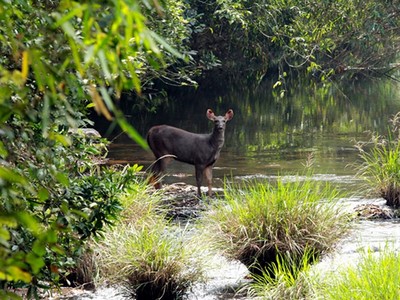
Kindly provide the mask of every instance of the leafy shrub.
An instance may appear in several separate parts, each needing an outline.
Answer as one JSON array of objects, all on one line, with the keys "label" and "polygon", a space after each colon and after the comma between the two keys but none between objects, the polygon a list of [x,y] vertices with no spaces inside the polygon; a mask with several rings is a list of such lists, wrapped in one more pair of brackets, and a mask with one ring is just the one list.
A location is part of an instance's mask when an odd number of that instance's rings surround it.
[{"label": "leafy shrub", "polygon": [[[120,208],[117,200],[119,194],[136,174],[135,170],[107,170],[97,165],[97,159],[104,154],[105,141],[76,136],[71,131],[93,125],[86,118],[88,105],[110,120],[114,120],[138,143],[145,147],[145,141],[127,122],[113,102],[126,89],[141,92],[139,70],[146,61],[154,68],[163,65],[159,44],[173,51],[162,39],[147,28],[138,1],[117,1],[85,2],[52,0],[38,1],[21,0],[16,3],[8,1],[0,1],[0,71],[1,75],[0,98],[0,288],[30,286],[27,297],[37,297],[37,285],[53,285],[74,269],[76,258],[82,254],[86,242],[93,236],[99,235],[106,224],[112,222]],[[154,1],[154,6],[160,10],[158,3]]]},{"label": "leafy shrub", "polygon": [[88,240],[101,234],[105,226],[113,222],[121,208],[117,198],[137,175],[138,169],[134,167],[121,169],[104,167],[98,163],[106,152],[106,141],[100,138],[75,135],[65,136],[59,140],[49,141],[27,123],[20,121],[13,124],[1,138],[9,155],[8,163],[13,166],[13,171],[2,168],[3,175],[0,189],[3,196],[0,206],[1,217],[0,276],[2,287],[30,286],[28,292],[31,296],[35,295],[38,282],[42,281],[49,285],[59,282],[70,282],[76,270],[76,260],[84,254]]},{"label": "leafy shrub", "polygon": [[309,179],[284,182],[280,177],[275,184],[263,183],[249,183],[242,187],[234,187],[230,186],[225,189],[225,198],[213,205],[211,212],[204,217],[203,225],[205,230],[211,234],[211,239],[216,242],[217,246],[227,257],[238,260],[247,266],[252,273],[258,274],[265,272],[273,276],[271,265],[276,262],[277,257],[289,257],[293,263],[300,263],[306,252],[313,253],[309,257],[311,263],[322,254],[332,249],[333,245],[348,231],[349,224],[346,216],[337,204],[338,192],[327,183],[316,182]]}]

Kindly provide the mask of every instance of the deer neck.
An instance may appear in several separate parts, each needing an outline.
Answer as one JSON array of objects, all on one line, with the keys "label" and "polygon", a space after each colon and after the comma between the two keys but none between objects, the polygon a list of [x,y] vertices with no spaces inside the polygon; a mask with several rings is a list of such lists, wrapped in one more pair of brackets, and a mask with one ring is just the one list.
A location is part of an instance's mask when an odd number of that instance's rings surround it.
[{"label": "deer neck", "polygon": [[220,131],[218,129],[214,128],[212,133],[211,134],[210,139],[210,143],[219,151],[222,147],[224,143],[224,130]]}]

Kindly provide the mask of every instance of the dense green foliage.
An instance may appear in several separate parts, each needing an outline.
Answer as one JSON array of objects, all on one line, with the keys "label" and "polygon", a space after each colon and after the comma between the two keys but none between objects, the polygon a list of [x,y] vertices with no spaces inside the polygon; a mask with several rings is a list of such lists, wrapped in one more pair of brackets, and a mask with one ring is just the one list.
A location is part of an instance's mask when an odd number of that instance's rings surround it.
[{"label": "dense green foliage", "polygon": [[[124,90],[133,89],[140,94],[140,69],[144,62],[150,62],[155,69],[163,64],[159,43],[168,46],[160,37],[147,28],[138,1],[82,1],[36,1],[23,0],[15,2],[0,1],[0,48],[2,53],[0,63],[0,190],[1,194],[0,213],[0,288],[28,285],[29,296],[36,296],[36,286],[52,284],[68,278],[68,274],[74,269],[76,258],[82,254],[87,240],[102,233],[104,225],[111,223],[120,208],[118,196],[136,174],[136,169],[115,170],[102,168],[97,161],[105,155],[106,141],[80,132],[77,128],[92,125],[85,117],[88,104],[109,119],[114,120],[135,139],[145,147],[143,140],[126,121],[112,100]],[[8,292],[1,290],[1,298]]]},{"label": "dense green foliage", "polygon": [[205,56],[211,57],[211,54],[223,61],[225,68],[227,62],[237,63],[241,67],[247,66],[254,70],[261,65],[261,71],[277,67],[282,80],[288,70],[307,71],[311,74],[323,79],[335,74],[339,75],[377,72],[381,74],[390,71],[399,65],[391,65],[395,60],[400,47],[399,34],[400,7],[397,1],[307,1],[297,0],[283,1],[279,0],[261,1],[236,0],[200,1],[192,0],[189,5],[197,14],[203,29],[194,35],[194,47]]}]

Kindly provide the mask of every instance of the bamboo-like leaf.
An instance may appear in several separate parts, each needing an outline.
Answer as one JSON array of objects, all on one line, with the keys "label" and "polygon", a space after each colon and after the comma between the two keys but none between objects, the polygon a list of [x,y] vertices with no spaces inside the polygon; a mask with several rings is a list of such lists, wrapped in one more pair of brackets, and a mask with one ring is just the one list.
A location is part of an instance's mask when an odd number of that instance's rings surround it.
[{"label": "bamboo-like leaf", "polygon": [[47,138],[48,136],[48,128],[50,116],[50,100],[48,95],[46,93],[43,98],[42,120],[42,133],[43,137]]},{"label": "bamboo-like leaf", "polygon": [[41,57],[41,52],[37,51],[31,51],[32,59],[34,62],[32,65],[32,67],[36,83],[38,87],[39,91],[44,91],[46,86],[45,81],[45,77],[47,73],[47,72],[46,68],[42,62]]},{"label": "bamboo-like leaf", "polygon": [[111,73],[108,67],[107,59],[106,58],[105,54],[103,50],[99,50],[97,55],[100,61],[100,63],[103,73],[104,73],[104,77],[108,80],[109,80],[113,77],[111,77]]},{"label": "bamboo-like leaf", "polygon": [[[173,55],[181,59],[185,59],[184,55],[183,55],[170,45],[161,37],[156,33],[153,31],[148,31],[148,34],[156,41],[162,46],[169,52]],[[151,43],[151,48],[157,55],[159,54],[159,50],[158,47],[155,46],[155,44]]]},{"label": "bamboo-like leaf", "polygon": [[116,119],[119,125],[123,131],[127,133],[130,137],[144,149],[148,149],[148,145],[145,139],[136,131],[132,125],[128,123],[126,119],[120,111],[116,112]]},{"label": "bamboo-like leaf", "polygon": [[107,120],[111,121],[113,118],[111,115],[99,93],[94,85],[92,85],[89,87],[89,91],[93,102],[95,106],[95,109],[98,114],[102,114]]},{"label": "bamboo-like leaf", "polygon": [[9,182],[16,183],[23,185],[27,185],[28,183],[26,178],[22,176],[10,169],[4,166],[0,166],[0,178],[4,180]]},{"label": "bamboo-like leaf", "polygon": [[[82,4],[79,4],[67,14],[66,14],[61,17],[61,15],[56,13],[54,15],[56,19],[58,19],[54,26],[55,27],[63,26],[65,23],[69,23],[69,19],[70,20],[75,17],[82,17],[83,12],[86,10],[87,10],[88,6],[86,4],[80,5]],[[74,2],[74,4],[77,4],[77,2]]]},{"label": "bamboo-like leaf", "polygon": [[21,74],[24,81],[25,82],[27,78],[29,71],[29,55],[28,51],[24,51],[22,55],[22,65]]},{"label": "bamboo-like leaf", "polygon": [[73,59],[76,67],[81,76],[83,76],[84,72],[84,70],[81,63],[79,55],[79,52],[77,47],[73,39],[69,39],[69,43],[71,48]]},{"label": "bamboo-like leaf", "polygon": [[115,106],[110,96],[107,91],[107,89],[103,86],[100,87],[100,92],[103,98],[103,100],[107,107],[109,111],[110,111],[114,112],[115,108]]}]

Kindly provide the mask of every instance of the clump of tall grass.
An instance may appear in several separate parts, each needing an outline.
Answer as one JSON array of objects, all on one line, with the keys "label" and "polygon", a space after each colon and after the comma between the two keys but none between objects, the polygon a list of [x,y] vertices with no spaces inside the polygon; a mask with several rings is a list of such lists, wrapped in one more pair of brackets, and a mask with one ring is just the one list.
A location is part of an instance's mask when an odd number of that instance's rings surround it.
[{"label": "clump of tall grass", "polygon": [[277,262],[277,257],[289,257],[293,263],[298,264],[302,261],[306,252],[313,253],[307,258],[312,262],[325,252],[330,251],[338,240],[343,237],[349,228],[348,218],[337,203],[339,192],[328,183],[314,181],[308,178],[305,180],[285,181],[280,177],[275,184],[254,182],[248,183],[243,186],[226,186],[224,200],[219,201],[212,207],[211,212],[204,217],[203,222],[206,232],[211,233],[211,238],[218,247],[228,258],[240,260],[252,273],[257,274],[267,273],[274,276],[271,266]]},{"label": "clump of tall grass", "polygon": [[104,234],[104,239],[96,244],[96,257],[99,268],[100,277],[105,281],[126,286],[138,300],[143,299],[180,299],[193,284],[201,280],[203,276],[202,253],[199,247],[194,246],[183,230],[173,224],[165,218],[165,214],[160,204],[160,197],[150,195],[144,187],[139,186],[127,193],[121,200],[124,207],[121,220]]},{"label": "clump of tall grass", "polygon": [[[358,170],[358,176],[365,178],[368,184],[383,198],[387,201],[387,205],[396,208],[400,208],[400,135],[399,137],[400,112],[392,120],[392,128],[389,137],[373,137],[369,143],[361,143],[356,146],[360,152],[362,163],[355,168]],[[372,149],[366,149],[367,147]]]},{"label": "clump of tall grass", "polygon": [[305,250],[305,252],[301,259],[296,262],[293,262],[290,256],[286,255],[285,257],[278,255],[276,262],[271,264],[270,269],[271,272],[263,272],[259,275],[253,275],[254,280],[250,282],[249,286],[244,288],[248,290],[249,295],[257,298],[266,299],[311,299],[314,294],[314,283],[311,276],[308,274],[311,266],[310,261],[314,255],[312,251]]},{"label": "clump of tall grass", "polygon": [[108,232],[104,241],[99,245],[98,252],[101,256],[98,261],[101,268],[101,275],[105,277],[110,281],[127,286],[138,299],[180,299],[194,283],[202,279],[202,267],[196,259],[195,249],[190,247],[181,233],[173,232],[161,222],[155,223],[151,225],[139,227],[135,224],[123,224],[115,230]]},{"label": "clump of tall grass", "polygon": [[344,299],[400,299],[400,254],[396,251],[391,250],[387,247],[380,253],[369,251],[362,253],[361,258],[357,265],[350,266],[332,274],[324,275],[324,279],[315,287],[320,299]]}]

